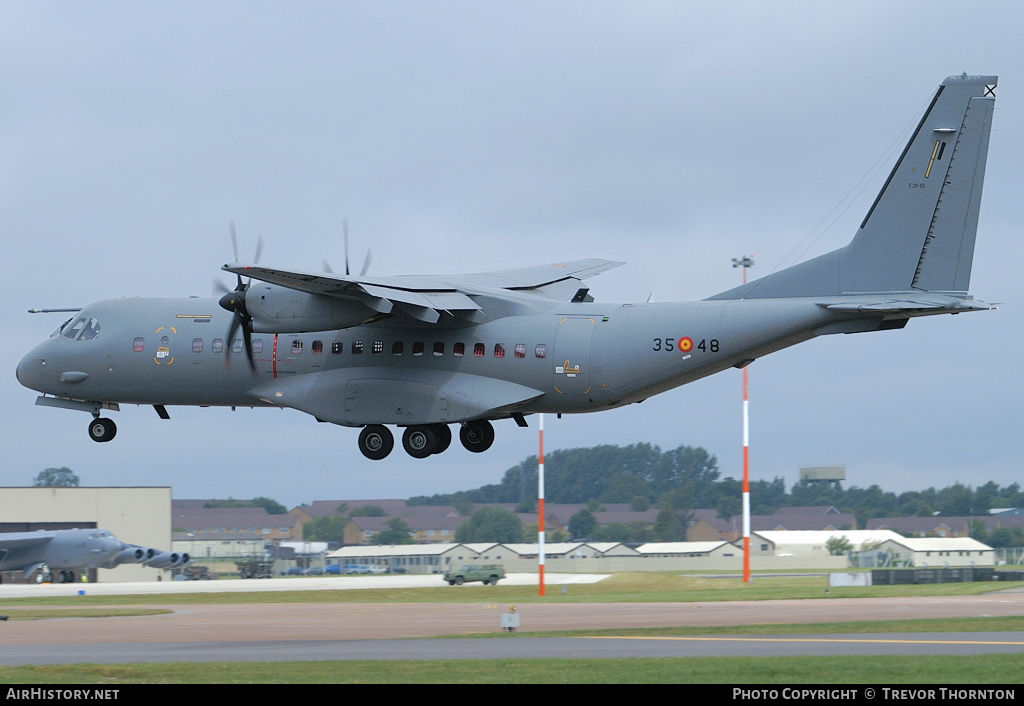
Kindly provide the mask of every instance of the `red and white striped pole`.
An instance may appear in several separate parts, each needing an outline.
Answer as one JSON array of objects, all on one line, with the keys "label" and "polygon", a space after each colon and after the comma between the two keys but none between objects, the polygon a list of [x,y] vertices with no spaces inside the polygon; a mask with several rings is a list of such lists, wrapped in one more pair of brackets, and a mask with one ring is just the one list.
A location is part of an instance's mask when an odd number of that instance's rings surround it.
[{"label": "red and white striped pole", "polygon": [[538,503],[539,525],[538,529],[539,559],[539,596],[545,596],[545,513],[544,504],[545,500],[544,457],[544,413],[539,413],[539,462],[538,485]]},{"label": "red and white striped pole", "polygon": [[[743,474],[742,497],[743,532],[743,548],[744,552],[743,575],[743,583],[750,583],[750,500],[749,465],[749,366],[743,366]],[[733,267],[740,267],[743,272],[743,284],[747,284],[747,269],[755,263],[750,255],[741,258],[733,258]]]}]

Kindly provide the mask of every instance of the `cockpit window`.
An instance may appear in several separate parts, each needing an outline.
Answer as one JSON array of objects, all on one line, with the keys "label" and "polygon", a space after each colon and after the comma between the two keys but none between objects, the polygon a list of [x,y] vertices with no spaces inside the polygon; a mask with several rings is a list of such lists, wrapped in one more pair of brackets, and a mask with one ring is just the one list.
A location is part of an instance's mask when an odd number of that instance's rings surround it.
[{"label": "cockpit window", "polygon": [[71,340],[76,340],[80,341],[91,340],[97,337],[100,331],[100,326],[96,318],[80,317],[64,330],[63,336]]},{"label": "cockpit window", "polygon": [[59,327],[51,334],[51,338],[56,337],[63,332],[73,319],[68,319]]}]

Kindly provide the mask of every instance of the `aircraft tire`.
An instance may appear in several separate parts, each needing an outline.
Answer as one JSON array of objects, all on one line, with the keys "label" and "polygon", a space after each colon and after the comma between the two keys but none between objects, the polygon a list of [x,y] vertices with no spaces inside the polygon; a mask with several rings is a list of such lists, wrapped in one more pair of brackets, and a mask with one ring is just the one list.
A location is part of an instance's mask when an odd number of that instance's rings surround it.
[{"label": "aircraft tire", "polygon": [[431,426],[412,426],[405,429],[402,440],[403,446],[407,453],[414,458],[425,458],[431,455],[438,448],[439,436],[438,432]]},{"label": "aircraft tire", "polygon": [[438,437],[438,441],[433,453],[438,454],[442,453],[448,449],[452,440],[452,433],[450,427],[444,424],[438,424],[433,427]]},{"label": "aircraft tire", "polygon": [[491,447],[495,437],[493,426],[486,420],[476,420],[463,424],[460,433],[460,440],[464,447],[471,452],[478,453],[485,451]]},{"label": "aircraft tire", "polygon": [[117,430],[116,425],[111,419],[105,418],[95,418],[89,425],[88,429],[90,438],[97,442],[107,442],[111,440],[115,437]]},{"label": "aircraft tire", "polygon": [[358,446],[363,455],[372,460],[381,460],[388,456],[394,447],[394,439],[390,430],[382,425],[367,425],[359,434]]}]

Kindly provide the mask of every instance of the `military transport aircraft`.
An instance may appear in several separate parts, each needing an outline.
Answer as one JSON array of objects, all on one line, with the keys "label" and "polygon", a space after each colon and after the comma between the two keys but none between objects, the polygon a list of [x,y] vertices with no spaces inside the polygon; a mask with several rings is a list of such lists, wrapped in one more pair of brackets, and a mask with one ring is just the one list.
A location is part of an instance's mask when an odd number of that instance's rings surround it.
[{"label": "military transport aircraft", "polygon": [[583,280],[623,263],[591,259],[463,276],[373,276],[291,271],[235,262],[222,268],[237,275],[237,288],[221,298],[101,300],[82,309],[21,361],[16,372],[20,383],[43,393],[36,404],[90,412],[89,437],[105,443],[115,436],[115,424],[100,414],[123,403],[150,405],[166,420],[168,405],[270,406],[295,408],[323,421],[361,429],[358,444],[365,457],[382,460],[395,445],[387,424],[404,428],[403,447],[419,459],[447,449],[456,423],[462,444],[472,452],[486,451],[494,439],[492,420],[513,419],[521,427],[533,413],[583,413],[621,407],[821,335],[899,329],[914,317],[994,308],[967,295],[995,95],[996,77],[960,75],[943,81],[850,245],[701,301],[678,303],[607,303],[594,300]]},{"label": "military transport aircraft", "polygon": [[42,569],[36,578],[41,582],[55,579],[60,583],[75,582],[75,570],[98,568],[110,569],[124,563],[141,563],[156,568],[171,568],[187,564],[191,561],[187,553],[166,552],[125,543],[117,539],[111,532],[101,529],[70,529],[0,534],[0,571],[23,571],[23,578],[27,578],[38,569]]}]

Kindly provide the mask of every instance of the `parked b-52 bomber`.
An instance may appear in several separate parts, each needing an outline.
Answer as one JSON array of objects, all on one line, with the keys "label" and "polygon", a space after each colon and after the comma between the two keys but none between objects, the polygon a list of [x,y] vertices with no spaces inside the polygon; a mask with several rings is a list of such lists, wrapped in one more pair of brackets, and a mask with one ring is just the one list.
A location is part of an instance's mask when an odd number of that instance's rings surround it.
[{"label": "parked b-52 bomber", "polygon": [[172,568],[188,564],[191,560],[188,554],[162,551],[125,543],[117,539],[110,531],[101,529],[68,529],[0,534],[0,571],[22,571],[25,579],[38,569],[37,580],[41,582],[54,580],[59,583],[71,583],[75,581],[74,570],[102,568],[111,569],[121,564],[140,563],[156,568]]},{"label": "parked b-52 bomber", "polygon": [[418,459],[447,450],[456,424],[465,449],[484,452],[494,440],[493,420],[510,419],[525,427],[528,414],[593,412],[627,405],[818,336],[903,328],[912,317],[992,309],[968,294],[997,77],[963,75],[944,80],[849,245],[701,301],[677,303],[608,303],[595,301],[582,281],[623,263],[594,259],[459,276],[377,276],[291,271],[235,262],[222,268],[237,275],[237,287],[220,298],[125,298],[101,301],[85,307],[21,360],[16,373],[21,384],[43,393],[36,404],[90,412],[89,437],[105,443],[115,436],[115,424],[100,414],[123,403],[150,405],[166,420],[168,405],[294,407],[324,422],[360,428],[358,447],[367,458],[384,459],[394,448],[391,426],[403,427],[402,446]]}]

